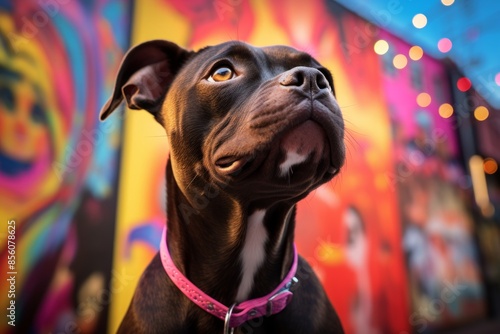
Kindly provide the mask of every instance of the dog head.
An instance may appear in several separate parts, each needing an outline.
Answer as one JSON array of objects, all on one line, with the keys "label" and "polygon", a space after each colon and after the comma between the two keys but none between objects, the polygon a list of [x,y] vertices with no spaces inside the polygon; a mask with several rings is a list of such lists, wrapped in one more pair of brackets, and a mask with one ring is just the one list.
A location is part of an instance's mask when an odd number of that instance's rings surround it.
[{"label": "dog head", "polygon": [[229,42],[204,48],[197,52],[187,51],[170,42],[155,40],[138,45],[126,54],[120,68],[112,96],[100,112],[102,121],[125,99],[130,109],[146,109],[165,128],[170,145],[170,161],[176,182],[183,191],[194,181],[212,185],[237,198],[245,200],[270,201],[297,200],[304,197],[313,189],[330,180],[338,173],[344,162],[344,128],[342,115],[334,95],[333,82],[330,72],[308,54],[285,46],[274,46],[259,48],[240,42]]}]

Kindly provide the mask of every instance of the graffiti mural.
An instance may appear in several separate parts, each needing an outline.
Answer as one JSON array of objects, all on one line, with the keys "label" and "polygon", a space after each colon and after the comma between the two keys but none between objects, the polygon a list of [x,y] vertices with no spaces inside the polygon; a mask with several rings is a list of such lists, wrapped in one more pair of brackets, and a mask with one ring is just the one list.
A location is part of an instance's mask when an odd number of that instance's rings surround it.
[{"label": "graffiti mural", "polygon": [[[454,131],[458,125],[459,119],[450,118],[446,111],[451,105],[451,93],[444,65],[424,55],[419,61],[411,61],[406,68],[399,71],[386,71],[383,82],[388,108],[391,112],[392,130],[394,138],[395,170],[389,176],[390,183],[397,189],[403,229],[402,243],[405,251],[410,293],[413,306],[409,320],[419,334],[438,328],[458,324],[482,317],[485,313],[484,293],[480,273],[477,250],[473,240],[473,222],[470,210],[471,202],[470,181],[460,163],[458,140]],[[389,42],[394,54],[408,54],[410,46],[383,32],[381,37]]]},{"label": "graffiti mural", "polygon": [[[2,282],[13,276],[16,284],[0,285],[0,307],[8,310],[14,300],[16,332],[49,333],[67,332],[96,333],[115,331],[127,308],[140,275],[158,249],[158,243],[165,220],[165,193],[164,170],[169,151],[164,130],[144,111],[117,112],[104,123],[98,122],[98,112],[108,97],[121,56],[128,47],[150,39],[167,39],[192,50],[229,40],[241,40],[257,45],[286,44],[310,53],[332,71],[337,97],[346,121],[347,163],[339,177],[315,191],[298,205],[296,239],[299,252],[310,262],[337,310],[347,333],[422,333],[482,317],[485,313],[484,294],[480,281],[476,249],[472,239],[470,184],[461,165],[453,118],[446,118],[439,111],[444,104],[452,105],[445,65],[425,55],[398,68],[392,63],[396,54],[408,55],[410,46],[343,8],[334,1],[313,0],[305,6],[300,1],[240,0],[151,0],[133,2],[114,0],[72,1],[62,0],[30,1],[0,1],[0,218],[5,229],[0,232],[0,266]],[[388,42],[389,50],[378,56],[372,47],[379,38]],[[9,323],[1,322],[0,333],[13,331]]]},{"label": "graffiti mural", "polygon": [[[0,1],[0,216],[3,228],[10,221],[15,227],[10,242],[2,229],[0,233],[0,266],[3,278],[9,271],[15,279],[15,294],[8,294],[9,285],[0,285],[0,304],[3,310],[15,302],[14,327],[3,320],[0,324],[0,332],[4,333],[9,331],[38,333],[65,332],[71,329],[86,333],[106,329],[109,286],[110,282],[121,122],[119,116],[108,124],[99,124],[97,115],[113,83],[112,73],[128,44],[129,2],[100,0],[82,2],[80,1]],[[15,263],[6,261],[15,253]]]}]

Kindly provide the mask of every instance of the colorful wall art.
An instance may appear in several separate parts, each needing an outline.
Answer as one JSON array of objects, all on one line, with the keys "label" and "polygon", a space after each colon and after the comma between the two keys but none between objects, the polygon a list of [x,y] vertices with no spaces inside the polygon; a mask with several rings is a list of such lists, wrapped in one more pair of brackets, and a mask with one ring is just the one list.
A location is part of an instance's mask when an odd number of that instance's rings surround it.
[{"label": "colorful wall art", "polygon": [[313,265],[348,334],[427,333],[485,317],[486,311],[476,246],[473,240],[472,194],[470,180],[466,175],[456,131],[462,114],[453,113],[454,104],[448,77],[450,69],[442,62],[429,57],[419,46],[410,45],[345,9],[335,1],[312,0],[307,2],[279,0],[156,0],[134,1],[103,0],[83,1],[50,0],[0,1],[0,221],[0,280],[0,307],[10,313],[9,306],[15,303],[15,328],[6,321],[0,322],[0,332],[41,333],[114,333],[127,310],[139,278],[157,250],[165,221],[165,167],[169,152],[164,129],[146,112],[122,108],[101,124],[97,113],[109,96],[121,58],[129,47],[151,39],[167,39],[191,50],[230,40],[241,40],[258,46],[284,44],[310,53],[333,72],[336,95],[346,122],[347,162],[339,176],[312,193],[298,205],[296,235],[297,250]]},{"label": "colorful wall art", "polygon": [[[3,312],[14,303],[15,311],[7,310],[7,316],[14,314],[12,325],[8,323],[4,314],[0,323],[0,332],[39,333],[78,331],[84,333],[105,331],[107,324],[116,202],[116,185],[119,168],[119,150],[121,143],[121,119],[117,116],[107,124],[99,122],[97,115],[112,86],[116,67],[128,43],[130,3],[125,1],[55,1],[0,1],[0,217],[2,221],[0,235],[0,266],[2,283],[9,277],[11,284],[0,284],[0,305]],[[7,239],[7,222],[10,228]]]}]

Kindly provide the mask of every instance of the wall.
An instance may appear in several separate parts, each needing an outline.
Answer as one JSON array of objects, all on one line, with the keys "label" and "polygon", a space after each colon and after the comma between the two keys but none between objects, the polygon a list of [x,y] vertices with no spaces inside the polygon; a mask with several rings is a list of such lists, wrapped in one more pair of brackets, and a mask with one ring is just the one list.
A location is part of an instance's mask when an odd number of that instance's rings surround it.
[{"label": "wall", "polygon": [[[116,186],[121,138],[121,119],[117,117],[107,124],[98,122],[98,112],[108,95],[114,78],[114,71],[128,43],[129,11],[130,3],[121,1],[80,1],[54,0],[50,1],[0,1],[0,217],[1,221],[0,242],[0,263],[1,281],[11,278],[14,285],[2,283],[0,287],[0,308],[4,310],[0,327],[2,333],[14,329],[21,333],[31,332],[36,333],[77,331],[84,332],[104,331],[107,325],[107,307],[109,303],[113,236],[116,207]],[[11,238],[7,240],[7,222],[11,222]],[[4,314],[13,301],[15,310],[7,310],[8,319]],[[15,256],[15,263],[8,263],[8,256]],[[5,319],[13,322],[9,325]]]},{"label": "wall", "polygon": [[[41,3],[33,1],[0,2],[0,217],[4,222],[15,221],[16,273],[16,323],[20,332],[92,332],[115,331],[129,304],[140,275],[158,249],[160,233],[165,221],[165,193],[164,170],[168,152],[165,132],[146,111],[115,112],[104,124],[97,121],[97,113],[108,97],[121,56],[128,47],[150,39],[168,39],[190,50],[236,38],[256,45],[287,44],[310,53],[332,71],[338,100],[346,121],[347,165],[335,180],[319,188],[299,204],[296,235],[299,252],[311,263],[339,314],[347,333],[422,333],[483,317],[485,309],[475,246],[472,239],[470,183],[460,164],[460,146],[456,138],[454,118],[445,119],[437,113],[442,103],[452,103],[445,65],[425,55],[399,70],[391,63],[395,54],[407,54],[410,46],[331,1],[312,0],[305,6],[297,1],[231,0],[166,1],[154,0],[136,1],[130,16],[131,2],[50,0]],[[9,272],[7,233],[0,231],[0,264],[2,276]],[[389,51],[379,57],[372,48],[379,38],[389,42]],[[0,288],[0,307],[9,306],[8,285]],[[415,99],[424,91],[432,100],[423,108]]]}]

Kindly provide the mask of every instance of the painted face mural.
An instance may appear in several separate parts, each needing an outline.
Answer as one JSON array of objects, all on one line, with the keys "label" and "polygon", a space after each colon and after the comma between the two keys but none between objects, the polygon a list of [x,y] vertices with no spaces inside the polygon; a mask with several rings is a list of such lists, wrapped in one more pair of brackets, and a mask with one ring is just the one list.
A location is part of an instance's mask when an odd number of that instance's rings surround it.
[{"label": "painted face mural", "polygon": [[[2,196],[5,200],[2,205],[4,210],[9,207],[13,216],[26,215],[26,207],[37,206],[36,202],[42,200],[40,194],[49,192],[55,188],[54,184],[58,182],[55,175],[51,175],[51,163],[62,153],[57,151],[58,147],[53,139],[61,135],[61,128],[55,128],[55,118],[61,118],[59,107],[56,102],[53,89],[53,84],[49,75],[48,60],[41,45],[34,41],[29,42],[20,36],[19,44],[15,45],[8,38],[8,32],[5,28],[1,30],[2,47],[0,51],[0,132],[0,181]],[[4,12],[3,17],[4,23],[12,22]],[[21,203],[24,209],[20,211]]]},{"label": "painted face mural", "polygon": [[[0,142],[0,158],[2,162],[0,166],[2,175],[12,178],[21,175],[26,179],[26,174],[34,170],[41,161],[48,161],[49,134],[45,112],[47,107],[40,93],[40,87],[38,83],[29,81],[25,74],[10,70],[16,67],[14,64],[2,66],[1,73],[3,86],[0,88],[1,104],[0,122],[1,126],[0,131],[3,135]],[[33,59],[18,59],[18,63],[24,61],[29,64]]]},{"label": "painted face mural", "polygon": [[[77,326],[83,333],[106,328],[105,305],[100,302],[99,309],[84,301],[101,296],[109,281],[112,249],[117,154],[119,141],[120,120],[116,119],[105,127],[98,123],[97,115],[112,83],[112,74],[106,70],[114,68],[126,45],[127,37],[125,33],[113,33],[112,29],[127,24],[128,3],[115,1],[96,1],[89,3],[55,1],[43,3],[35,1],[11,2],[0,1],[0,220],[15,222],[15,270],[7,270],[8,244],[0,243],[2,281],[7,272],[16,272],[16,288],[15,299],[8,298],[8,286],[1,284],[0,305],[5,308],[14,299],[16,310],[16,329],[20,332],[43,332],[64,330],[69,324]],[[92,246],[82,240],[89,234],[95,234]],[[13,328],[2,321],[0,328],[1,333]],[[101,257],[89,256],[89,252],[103,252]],[[91,318],[83,316],[91,311],[95,315]]]}]

